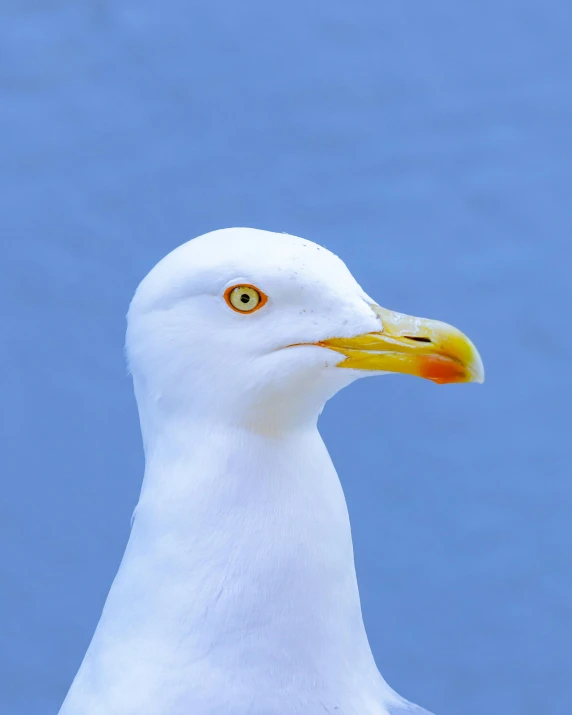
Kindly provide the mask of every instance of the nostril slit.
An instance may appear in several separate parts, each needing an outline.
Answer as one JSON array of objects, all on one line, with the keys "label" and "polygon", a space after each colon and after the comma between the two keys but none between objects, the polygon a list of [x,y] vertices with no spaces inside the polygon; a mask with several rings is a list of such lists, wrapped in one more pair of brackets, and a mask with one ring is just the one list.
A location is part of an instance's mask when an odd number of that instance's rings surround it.
[{"label": "nostril slit", "polygon": [[410,340],[412,340],[418,342],[426,343],[430,343],[432,342],[430,338],[425,337],[405,336],[403,336]]}]

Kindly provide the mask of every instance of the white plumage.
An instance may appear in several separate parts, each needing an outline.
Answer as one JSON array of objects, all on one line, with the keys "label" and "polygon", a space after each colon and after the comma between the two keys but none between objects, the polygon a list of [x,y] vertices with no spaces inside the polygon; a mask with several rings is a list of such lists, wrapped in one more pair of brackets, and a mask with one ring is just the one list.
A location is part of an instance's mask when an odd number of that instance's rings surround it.
[{"label": "white plumage", "polygon": [[[146,458],[145,477],[127,549],[93,639],[59,715],[380,715],[427,712],[405,702],[382,680],[374,661],[363,626],[346,505],[338,477],[317,429],[317,418],[326,400],[358,377],[385,370],[391,355],[351,341],[363,338],[390,340],[382,310],[363,292],[340,259],[325,249],[299,238],[248,229],[230,229],[210,233],[181,246],[160,262],[140,284],[128,314],[127,351],[138,404]],[[405,366],[423,362],[431,346],[425,334],[443,334],[443,325],[398,316],[413,334],[392,330]],[[482,380],[482,366],[474,349],[462,335],[471,359],[447,356],[445,347],[434,347],[431,359],[466,367],[466,379],[436,381]],[[261,308],[241,313],[225,300],[233,286],[249,286],[264,299]],[[364,360],[363,370],[350,361]]]}]

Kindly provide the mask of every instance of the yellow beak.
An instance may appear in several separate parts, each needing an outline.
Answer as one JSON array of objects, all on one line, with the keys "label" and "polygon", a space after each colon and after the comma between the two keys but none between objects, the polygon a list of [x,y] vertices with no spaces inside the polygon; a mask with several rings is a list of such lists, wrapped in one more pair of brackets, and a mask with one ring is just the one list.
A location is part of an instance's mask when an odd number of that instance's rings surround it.
[{"label": "yellow beak", "polygon": [[346,357],[338,366],[344,368],[411,374],[440,383],[484,382],[484,368],[479,353],[471,341],[457,329],[445,323],[401,314],[372,305],[384,327],[379,331],[348,338],[332,338],[316,344],[342,354]]}]

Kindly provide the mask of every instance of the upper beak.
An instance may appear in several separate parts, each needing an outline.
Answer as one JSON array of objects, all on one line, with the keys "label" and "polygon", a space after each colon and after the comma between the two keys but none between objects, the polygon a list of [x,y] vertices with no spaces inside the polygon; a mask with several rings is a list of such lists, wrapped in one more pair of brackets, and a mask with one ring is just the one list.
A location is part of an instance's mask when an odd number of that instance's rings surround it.
[{"label": "upper beak", "polygon": [[376,305],[372,305],[383,326],[381,330],[348,338],[336,338],[320,341],[317,345],[331,349],[346,356],[338,367],[410,374],[425,378],[439,384],[484,381],[484,368],[479,353],[469,338],[455,328],[443,322],[409,316],[384,309]]}]

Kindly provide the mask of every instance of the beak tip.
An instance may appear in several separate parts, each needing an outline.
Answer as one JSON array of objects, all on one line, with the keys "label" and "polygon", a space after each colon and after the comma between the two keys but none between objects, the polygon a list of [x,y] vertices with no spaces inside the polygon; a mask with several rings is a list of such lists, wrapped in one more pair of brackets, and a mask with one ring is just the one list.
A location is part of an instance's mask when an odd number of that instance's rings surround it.
[{"label": "beak tip", "polygon": [[471,381],[482,385],[485,381],[485,371],[482,359],[475,347],[475,356],[473,364],[471,367],[472,380]]}]

